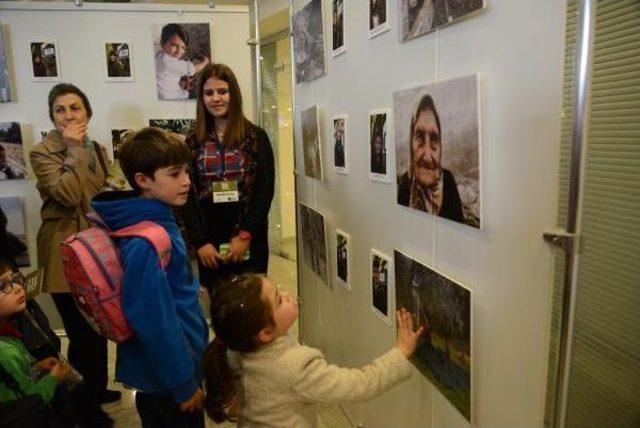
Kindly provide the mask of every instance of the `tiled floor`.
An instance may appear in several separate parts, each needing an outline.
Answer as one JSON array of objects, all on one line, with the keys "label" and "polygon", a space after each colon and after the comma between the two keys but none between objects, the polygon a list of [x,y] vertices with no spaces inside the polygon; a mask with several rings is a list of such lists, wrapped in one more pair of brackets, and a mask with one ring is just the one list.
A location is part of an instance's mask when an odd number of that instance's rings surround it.
[{"label": "tiled floor", "polygon": [[[140,420],[136,411],[133,392],[125,389],[119,384],[113,384],[113,375],[115,367],[115,346],[114,342],[109,342],[109,370],[111,382],[109,388],[123,391],[123,397],[121,401],[103,406],[104,410],[112,416],[116,422],[116,428],[132,428],[141,426]],[[269,276],[284,290],[297,295],[296,265],[294,261],[273,255],[270,257]],[[319,427],[324,428],[350,428],[351,425],[339,407],[322,409],[319,416]],[[216,424],[207,419],[207,428],[224,428],[236,426],[234,424]],[[297,335],[298,327],[297,321],[293,327]],[[66,348],[66,340],[63,337],[63,348]],[[62,351],[66,353],[66,349]]]}]

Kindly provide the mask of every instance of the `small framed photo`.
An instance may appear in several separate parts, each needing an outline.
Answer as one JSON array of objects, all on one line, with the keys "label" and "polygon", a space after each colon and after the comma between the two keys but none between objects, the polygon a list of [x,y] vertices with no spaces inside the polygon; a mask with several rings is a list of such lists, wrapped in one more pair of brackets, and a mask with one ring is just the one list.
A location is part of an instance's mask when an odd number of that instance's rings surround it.
[{"label": "small framed photo", "polygon": [[32,63],[32,72],[33,80],[38,81],[60,81],[59,51],[57,42],[53,40],[49,40],[47,41],[32,41],[29,43],[31,63]]},{"label": "small framed photo", "polygon": [[132,50],[131,43],[127,41],[119,41],[117,42],[105,42],[105,71],[106,81],[111,82],[129,82],[134,80],[132,62]]},{"label": "small framed photo", "polygon": [[389,0],[369,0],[369,38],[373,38],[389,30],[390,29],[389,18]]},{"label": "small framed photo", "polygon": [[370,268],[371,307],[374,313],[380,317],[386,323],[391,325],[391,321],[390,310],[391,312],[390,295],[391,286],[390,282],[392,277],[391,270],[391,263],[390,258],[386,256],[374,249],[371,249]]},{"label": "small framed photo", "polygon": [[389,148],[392,144],[389,133],[390,113],[389,109],[371,111],[369,118],[369,161],[370,166],[369,173],[369,178],[374,181],[390,183],[390,171]]},{"label": "small framed photo", "polygon": [[347,136],[347,114],[336,114],[333,118],[333,138],[334,170],[339,173],[344,174],[349,174],[349,154]]},{"label": "small framed photo", "polygon": [[346,0],[331,0],[332,16],[332,56],[336,57],[346,52],[345,41],[345,16]]},{"label": "small framed photo", "polygon": [[343,286],[348,290],[351,290],[351,268],[350,257],[351,253],[350,236],[341,230],[336,229],[336,275],[339,284]]}]

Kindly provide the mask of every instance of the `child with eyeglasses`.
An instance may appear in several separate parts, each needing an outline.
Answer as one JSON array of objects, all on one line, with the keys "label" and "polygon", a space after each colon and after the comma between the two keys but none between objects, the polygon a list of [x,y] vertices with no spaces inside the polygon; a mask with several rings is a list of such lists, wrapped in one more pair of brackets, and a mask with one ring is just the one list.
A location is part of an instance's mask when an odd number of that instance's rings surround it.
[{"label": "child with eyeglasses", "polygon": [[411,376],[411,365],[408,360],[415,350],[424,327],[414,331],[412,314],[403,309],[397,312],[398,337],[394,347],[363,368],[344,368],[329,364],[319,350],[299,344],[288,332],[298,315],[297,303],[291,295],[279,292],[274,283],[264,275],[247,274],[233,278],[218,289],[211,305],[211,319],[216,338],[206,351],[203,363],[206,389],[205,408],[208,415],[216,422],[237,419],[239,427],[252,426],[287,427],[312,427],[317,425],[316,404],[337,404],[371,399]]},{"label": "child with eyeglasses", "polygon": [[[9,260],[4,258],[0,260],[0,391],[0,426],[4,418],[12,416],[12,404],[25,396],[37,395],[48,405],[53,413],[50,422],[54,422],[52,426],[61,427],[73,426],[68,397],[61,386],[71,375],[71,368],[54,357],[50,357],[37,361],[28,351],[21,339],[21,335],[14,323],[14,317],[24,311],[27,304],[27,297],[23,288],[24,278],[19,272],[14,271]],[[10,422],[7,426],[16,426]]]}]

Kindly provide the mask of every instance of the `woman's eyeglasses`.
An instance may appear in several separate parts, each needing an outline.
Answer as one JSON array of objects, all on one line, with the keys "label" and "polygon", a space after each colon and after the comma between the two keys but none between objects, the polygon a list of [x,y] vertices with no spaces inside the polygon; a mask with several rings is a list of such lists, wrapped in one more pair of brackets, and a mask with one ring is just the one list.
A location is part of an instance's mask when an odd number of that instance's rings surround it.
[{"label": "woman's eyeglasses", "polygon": [[13,290],[14,286],[18,286],[23,287],[25,283],[25,277],[21,273],[17,272],[12,275],[9,279],[4,279],[0,280],[0,292],[6,295],[10,294]]}]

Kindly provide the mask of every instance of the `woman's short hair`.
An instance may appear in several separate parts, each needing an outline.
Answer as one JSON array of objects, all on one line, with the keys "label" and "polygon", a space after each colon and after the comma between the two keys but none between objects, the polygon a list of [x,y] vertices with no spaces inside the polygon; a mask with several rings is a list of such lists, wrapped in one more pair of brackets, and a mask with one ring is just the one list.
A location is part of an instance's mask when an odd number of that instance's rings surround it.
[{"label": "woman's short hair", "polygon": [[92,118],[92,109],[89,101],[87,97],[84,92],[74,85],[69,83],[59,83],[53,87],[50,91],[48,96],[48,100],[49,116],[52,122],[54,121],[53,116],[53,105],[56,99],[61,96],[69,94],[77,95],[81,99],[85,109],[87,113],[88,118]]}]

